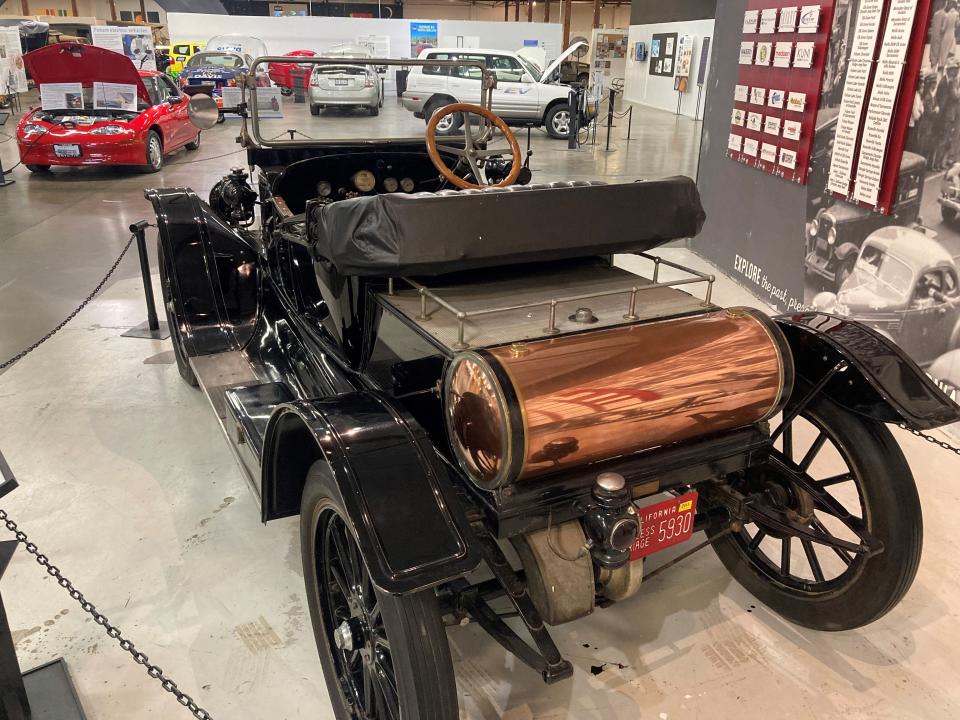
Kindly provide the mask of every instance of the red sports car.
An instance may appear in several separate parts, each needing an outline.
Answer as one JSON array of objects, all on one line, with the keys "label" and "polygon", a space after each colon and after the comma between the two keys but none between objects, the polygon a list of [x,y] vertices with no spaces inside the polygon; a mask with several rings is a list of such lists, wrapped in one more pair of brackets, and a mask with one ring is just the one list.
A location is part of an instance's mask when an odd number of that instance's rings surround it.
[{"label": "red sports car", "polygon": [[17,126],[17,139],[21,162],[32,172],[47,172],[53,165],[138,165],[146,172],[156,172],[162,167],[164,156],[182,147],[192,150],[199,148],[200,130],[190,122],[187,112],[188,99],[168,76],[153,71],[137,70],[125,55],[91,45],[64,43],[44,47],[23,55],[26,68],[40,89],[41,107],[25,114]]},{"label": "red sports car", "polygon": [[[302,65],[295,62],[269,63],[269,76],[273,83],[281,88],[282,95],[290,95],[293,91],[293,78],[299,74],[304,78],[304,88],[305,90],[312,66],[307,64]],[[311,50],[295,50],[284,54],[285,57],[315,57],[317,53]]]}]

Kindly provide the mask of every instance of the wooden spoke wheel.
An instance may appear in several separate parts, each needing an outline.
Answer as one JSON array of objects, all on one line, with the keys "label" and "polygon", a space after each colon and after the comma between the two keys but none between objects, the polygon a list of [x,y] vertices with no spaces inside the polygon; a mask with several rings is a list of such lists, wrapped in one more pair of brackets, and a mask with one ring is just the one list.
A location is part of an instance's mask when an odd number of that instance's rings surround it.
[{"label": "wooden spoke wheel", "polygon": [[[489,187],[505,187],[514,184],[520,173],[522,166],[521,151],[514,133],[498,115],[480,106],[466,103],[454,103],[441,108],[432,115],[426,129],[426,140],[428,155],[437,169],[448,182],[462,189],[479,189]],[[438,128],[449,117],[458,115],[462,118],[464,142],[463,148],[447,144],[442,145],[437,142]],[[496,183],[488,182],[485,166],[489,158],[509,156],[511,160],[510,171],[504,179]],[[442,155],[457,158],[457,166],[466,163],[472,182],[456,174],[447,164]],[[498,133],[506,143],[507,147],[498,147]]]}]

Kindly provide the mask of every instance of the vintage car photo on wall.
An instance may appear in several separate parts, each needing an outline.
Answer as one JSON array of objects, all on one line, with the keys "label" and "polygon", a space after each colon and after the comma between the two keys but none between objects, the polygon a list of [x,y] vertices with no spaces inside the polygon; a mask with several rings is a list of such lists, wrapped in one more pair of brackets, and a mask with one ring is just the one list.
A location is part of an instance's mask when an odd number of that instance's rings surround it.
[{"label": "vintage car photo on wall", "polygon": [[[600,610],[623,614],[617,603],[644,592],[644,559],[702,531],[706,539],[687,552],[710,546],[734,578],[774,611],[804,627],[828,631],[857,628],[890,612],[910,588],[922,552],[922,512],[911,471],[887,424],[924,430],[960,420],[960,410],[889,337],[851,319],[816,311],[772,318],[751,308],[720,308],[712,302],[713,277],[646,254],[665,242],[698,234],[705,218],[694,181],[684,177],[619,184],[580,181],[533,184],[513,131],[488,108],[496,78],[480,62],[446,61],[450,68],[467,64],[484,74],[482,103],[447,105],[431,117],[424,137],[325,141],[285,132],[272,140],[248,86],[241,135],[254,176],[231,169],[204,200],[188,188],[146,190],[157,216],[162,289],[180,375],[206,393],[268,522],[298,516],[306,595],[326,684],[337,718],[458,718],[458,697],[447,634],[473,621],[518,662],[550,684],[567,680],[576,667],[554,640],[550,629]],[[642,278],[610,263],[616,253],[635,253],[650,267]],[[438,138],[437,123],[458,112],[462,133]],[[217,106],[197,96],[193,115],[216,122]],[[620,618],[624,644],[634,643],[629,617]],[[321,65],[338,59],[302,57],[297,62]],[[282,57],[256,59],[252,73]],[[376,59],[377,66],[412,62]]]}]

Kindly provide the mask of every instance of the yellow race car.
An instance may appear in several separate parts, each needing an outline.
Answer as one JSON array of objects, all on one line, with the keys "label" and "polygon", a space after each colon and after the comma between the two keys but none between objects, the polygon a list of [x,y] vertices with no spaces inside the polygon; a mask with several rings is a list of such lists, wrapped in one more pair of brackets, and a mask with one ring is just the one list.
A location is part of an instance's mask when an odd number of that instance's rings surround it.
[{"label": "yellow race car", "polygon": [[170,54],[171,62],[167,69],[167,73],[172,77],[176,78],[182,70],[185,64],[190,57],[204,48],[206,43],[191,41],[172,43],[170,47]]}]

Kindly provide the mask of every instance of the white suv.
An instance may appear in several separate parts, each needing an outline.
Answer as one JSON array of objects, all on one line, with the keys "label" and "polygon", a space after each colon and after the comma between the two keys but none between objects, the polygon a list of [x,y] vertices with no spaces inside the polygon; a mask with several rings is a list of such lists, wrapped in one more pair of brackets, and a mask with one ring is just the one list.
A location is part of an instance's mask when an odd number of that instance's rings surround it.
[{"label": "white suv", "polygon": [[[559,83],[559,65],[571,54],[587,43],[579,42],[572,45],[544,70],[543,66],[544,52],[538,48],[525,48],[517,52],[470,48],[429,48],[420,52],[419,59],[482,61],[497,74],[497,87],[493,92],[491,109],[509,124],[522,125],[532,124],[543,125],[551,136],[562,139],[568,136],[570,124],[569,87]],[[449,104],[461,102],[478,104],[480,100],[480,73],[476,67],[446,67],[425,65],[411,68],[402,98],[404,107],[427,121],[439,109]],[[458,130],[462,120],[458,113],[444,118],[437,127],[438,133],[451,134]]]}]

